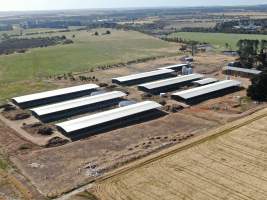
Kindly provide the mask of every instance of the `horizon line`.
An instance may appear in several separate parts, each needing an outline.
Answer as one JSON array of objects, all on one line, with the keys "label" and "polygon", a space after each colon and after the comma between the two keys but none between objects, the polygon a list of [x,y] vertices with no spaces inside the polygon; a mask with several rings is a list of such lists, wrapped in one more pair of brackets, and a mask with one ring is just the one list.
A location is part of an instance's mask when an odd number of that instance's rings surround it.
[{"label": "horizon line", "polygon": [[199,6],[195,5],[189,6],[142,6],[130,7],[132,6],[126,7],[109,7],[111,8],[105,7],[100,8],[102,7],[96,8],[98,7],[92,8],[68,8],[43,10],[42,9],[24,10],[0,10],[0,13],[22,12],[45,12],[64,11],[76,11],[85,10],[83,11],[90,10],[100,10],[98,11],[105,10],[131,10],[150,9],[167,9],[190,8],[203,8],[222,7],[246,7],[265,6],[263,5],[267,6],[267,3],[262,3],[264,4],[245,4],[227,5],[213,5]]}]

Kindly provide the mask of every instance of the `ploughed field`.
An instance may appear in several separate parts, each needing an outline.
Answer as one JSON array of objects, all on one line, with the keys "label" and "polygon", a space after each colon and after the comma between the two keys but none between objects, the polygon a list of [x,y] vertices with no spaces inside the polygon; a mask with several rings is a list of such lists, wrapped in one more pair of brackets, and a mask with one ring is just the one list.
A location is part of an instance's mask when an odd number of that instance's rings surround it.
[{"label": "ploughed field", "polygon": [[267,150],[266,146],[267,138],[267,111],[266,109],[217,130],[215,137],[213,133],[205,139],[197,140],[186,147],[181,147],[171,152],[152,160],[128,169],[120,173],[114,174],[106,179],[100,180],[92,191],[100,200],[120,200],[124,199],[131,200],[153,200],[157,199],[166,200],[176,199],[191,200],[220,200],[224,199],[233,200],[263,200],[267,199],[267,174],[266,170],[267,164]]}]

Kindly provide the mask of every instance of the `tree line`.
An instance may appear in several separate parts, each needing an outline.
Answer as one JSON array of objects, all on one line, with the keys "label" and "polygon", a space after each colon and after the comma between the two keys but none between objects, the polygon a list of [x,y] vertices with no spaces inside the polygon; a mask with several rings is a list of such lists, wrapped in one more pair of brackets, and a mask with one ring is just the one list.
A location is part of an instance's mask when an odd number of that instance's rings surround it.
[{"label": "tree line", "polygon": [[56,36],[52,37],[48,37],[28,38],[7,38],[1,42],[0,43],[0,55],[3,54],[9,54],[17,52],[20,53],[24,53],[27,49],[41,47],[46,47],[55,45],[60,44],[68,44],[73,43],[73,41],[66,38],[66,36]]}]

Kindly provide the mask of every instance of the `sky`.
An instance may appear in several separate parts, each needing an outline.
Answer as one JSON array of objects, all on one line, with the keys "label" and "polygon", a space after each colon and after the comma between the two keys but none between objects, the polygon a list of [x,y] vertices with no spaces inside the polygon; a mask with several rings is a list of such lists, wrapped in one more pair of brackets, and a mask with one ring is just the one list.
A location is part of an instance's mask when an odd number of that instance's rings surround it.
[{"label": "sky", "polygon": [[228,6],[237,5],[267,4],[267,0],[0,0],[0,11],[9,11],[42,10],[49,10],[72,9],[109,8],[128,8],[135,7],[133,8],[142,7],[174,7],[197,6],[205,6],[224,5]]}]

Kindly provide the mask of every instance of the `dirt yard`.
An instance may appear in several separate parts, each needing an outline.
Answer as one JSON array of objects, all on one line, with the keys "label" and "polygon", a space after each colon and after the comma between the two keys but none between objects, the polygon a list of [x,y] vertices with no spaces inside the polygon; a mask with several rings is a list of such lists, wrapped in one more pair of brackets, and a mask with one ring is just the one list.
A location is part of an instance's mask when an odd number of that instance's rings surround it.
[{"label": "dirt yard", "polygon": [[204,139],[195,141],[179,147],[177,146],[175,150],[153,159],[145,161],[136,167],[133,166],[127,170],[112,174],[110,178],[106,177],[98,182],[92,191],[100,200],[120,200],[124,199],[135,200],[142,199],[151,200],[160,199],[164,200],[177,199],[203,200],[226,199],[252,199],[263,200],[267,199],[266,147],[267,137],[267,108],[246,118],[233,123],[219,129]]},{"label": "dirt yard", "polygon": [[[151,121],[115,130],[88,138],[84,140],[78,141],[56,148],[38,150],[25,154],[15,156],[11,159],[37,186],[43,193],[49,196],[60,194],[89,181],[96,176],[102,175],[106,172],[130,161],[141,157],[153,152],[158,149],[172,145],[176,143],[181,142],[190,137],[192,137],[218,125],[217,123],[185,114],[181,113],[176,113]],[[90,166],[95,166],[93,171]]]}]

